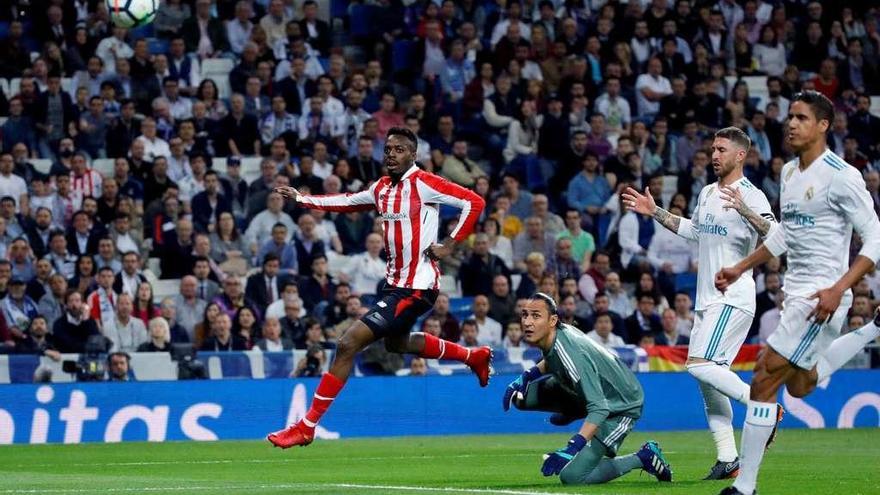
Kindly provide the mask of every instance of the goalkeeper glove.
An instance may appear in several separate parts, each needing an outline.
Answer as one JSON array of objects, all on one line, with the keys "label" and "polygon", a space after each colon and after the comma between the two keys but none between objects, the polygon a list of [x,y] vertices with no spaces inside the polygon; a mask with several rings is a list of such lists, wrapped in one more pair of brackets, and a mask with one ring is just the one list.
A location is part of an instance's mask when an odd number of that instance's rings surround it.
[{"label": "goalkeeper glove", "polygon": [[525,390],[528,384],[541,376],[541,372],[537,366],[535,366],[524,372],[516,379],[507,386],[503,398],[503,407],[504,411],[508,411],[516,395],[524,393]]},{"label": "goalkeeper glove", "polygon": [[575,434],[569,441],[566,447],[557,450],[551,453],[545,454],[541,471],[544,476],[558,475],[564,468],[588,443],[586,439],[579,434]]}]

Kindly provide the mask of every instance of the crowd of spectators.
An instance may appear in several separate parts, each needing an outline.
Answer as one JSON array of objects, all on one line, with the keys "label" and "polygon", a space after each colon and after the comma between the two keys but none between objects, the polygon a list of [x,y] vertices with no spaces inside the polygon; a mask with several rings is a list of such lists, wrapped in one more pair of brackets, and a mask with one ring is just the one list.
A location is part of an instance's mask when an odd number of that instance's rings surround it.
[{"label": "crowd of spectators", "polygon": [[[744,129],[753,141],[744,175],[763,190],[777,212],[782,165],[792,156],[784,147],[783,128],[792,94],[816,89],[837,106],[828,146],[861,172],[880,212],[880,119],[870,113],[871,95],[880,94],[880,9],[865,1],[733,0],[463,0],[457,1],[165,0],[153,25],[131,31],[111,25],[103,0],[9,0],[0,7],[0,78],[6,78],[0,101],[0,347],[6,352],[80,352],[89,335],[105,335],[117,352],[166,351],[168,342],[192,342],[209,351],[310,349],[296,372],[312,373],[341,331],[364,312],[384,279],[382,227],[373,214],[305,211],[272,190],[290,184],[305,193],[328,194],[361,190],[382,175],[383,137],[391,126],[406,126],[419,136],[418,164],[478,193],[488,202],[476,234],[440,262],[442,273],[456,279],[463,296],[473,297],[473,315],[460,320],[449,311],[449,296],[442,293],[421,329],[467,345],[523,346],[517,306],[536,289],[558,298],[562,318],[607,345],[686,345],[693,321],[692,278],[697,268],[694,246],[645,217],[621,209],[618,193],[626,186],[649,190],[673,214],[688,216],[702,187],[714,180],[710,146],[714,131],[729,125]],[[758,309],[749,341],[763,343],[779,318],[784,260],[774,259],[757,273]],[[856,286],[850,328],[870,320],[880,292],[876,271]],[[145,262],[159,257],[161,279],[179,280],[179,293],[156,302]],[[112,173],[99,174],[91,165],[97,160],[112,160]],[[241,164],[259,158],[253,180]],[[48,172],[34,168],[36,158],[52,161]],[[458,212],[442,212],[446,230]]]}]

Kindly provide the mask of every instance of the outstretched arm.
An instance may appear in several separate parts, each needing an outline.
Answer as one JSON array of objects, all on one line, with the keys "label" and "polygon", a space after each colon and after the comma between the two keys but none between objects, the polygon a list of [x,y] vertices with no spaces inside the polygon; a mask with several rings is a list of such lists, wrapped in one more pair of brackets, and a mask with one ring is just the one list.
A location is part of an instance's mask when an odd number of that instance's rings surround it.
[{"label": "outstretched arm", "polygon": [[355,193],[351,193],[324,195],[304,195],[291,186],[284,186],[273,189],[280,194],[286,199],[292,199],[296,202],[308,208],[313,209],[337,212],[368,211],[374,209],[375,205],[373,191],[375,184],[368,189]]},{"label": "outstretched arm", "polygon": [[633,211],[640,214],[651,216],[659,223],[672,232],[689,239],[697,239],[691,233],[691,229],[682,229],[683,222],[689,223],[689,220],[673,214],[662,208],[658,207],[648,188],[645,188],[644,195],[633,188],[629,187],[622,194],[624,204],[629,211]]}]

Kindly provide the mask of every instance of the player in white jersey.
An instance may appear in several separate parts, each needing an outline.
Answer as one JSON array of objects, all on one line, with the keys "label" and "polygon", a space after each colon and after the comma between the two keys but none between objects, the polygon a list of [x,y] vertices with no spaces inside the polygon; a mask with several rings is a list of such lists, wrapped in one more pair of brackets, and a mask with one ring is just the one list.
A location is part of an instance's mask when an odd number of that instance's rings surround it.
[{"label": "player in white jersey", "polygon": [[653,217],[666,228],[685,238],[698,242],[699,266],[694,325],[690,339],[687,364],[688,371],[697,379],[704,399],[708,423],[716,445],[718,459],[705,479],[722,479],[735,477],[739,467],[732,421],[733,415],[730,398],[747,405],[750,387],[729,369],[748,334],[755,312],[755,283],[751,276],[741,278],[724,293],[714,287],[714,275],[720,269],[740,261],[753,251],[759,238],[765,237],[776,224],[766,196],[743,175],[743,165],[751,144],[748,136],[738,128],[730,127],[717,131],[712,147],[712,162],[718,182],[707,185],[701,190],[691,219],[676,216],[657,206],[647,188],[644,195],[629,187],[622,197],[628,210]]},{"label": "player in white jersey", "polygon": [[[788,264],[784,285],[785,301],[780,323],[768,340],[768,347],[758,360],[753,378],[741,444],[741,470],[733,486],[723,489],[722,495],[751,495],[755,492],[758,472],[766,443],[777,426],[777,397],[779,388],[784,385],[793,397],[803,397],[812,392],[818,382],[831,374],[880,333],[875,322],[842,337],[838,337],[852,301],[851,288],[872,268],[880,257],[880,225],[864,180],[858,171],[831,152],[826,146],[826,133],[835,116],[832,102],[816,91],[806,91],[795,95],[789,109],[786,140],[797,157],[783,167],[781,175],[781,226],[770,233],[762,247],[741,261],[718,272],[715,283],[718,290],[727,291],[743,273],[750,273],[752,268],[787,252]],[[864,245],[850,267],[849,248],[853,229],[859,234]]]}]

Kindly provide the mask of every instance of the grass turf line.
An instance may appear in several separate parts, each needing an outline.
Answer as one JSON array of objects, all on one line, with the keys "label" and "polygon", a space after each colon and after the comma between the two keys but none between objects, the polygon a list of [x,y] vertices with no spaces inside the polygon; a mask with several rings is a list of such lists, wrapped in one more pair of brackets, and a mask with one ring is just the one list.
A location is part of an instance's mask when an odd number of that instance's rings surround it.
[{"label": "grass turf line", "polygon": [[[648,438],[659,440],[675,472],[675,483],[661,485],[647,474],[634,472],[603,486],[586,487],[562,487],[556,477],[546,478],[540,475],[541,454],[562,447],[570,434],[419,437],[317,441],[309,447],[280,451],[263,442],[181,442],[22,446],[0,446],[0,495],[49,494],[166,493],[216,494],[221,495],[277,493],[457,495],[489,493],[535,495],[589,491],[593,495],[715,494],[730,482],[699,482],[714,461],[714,450],[709,432],[678,432],[648,433],[636,432],[627,438],[621,453],[633,452]],[[783,430],[777,443],[766,456],[759,483],[760,493],[795,494],[812,493],[852,495],[880,494],[880,429],[858,429],[850,430]]]}]

